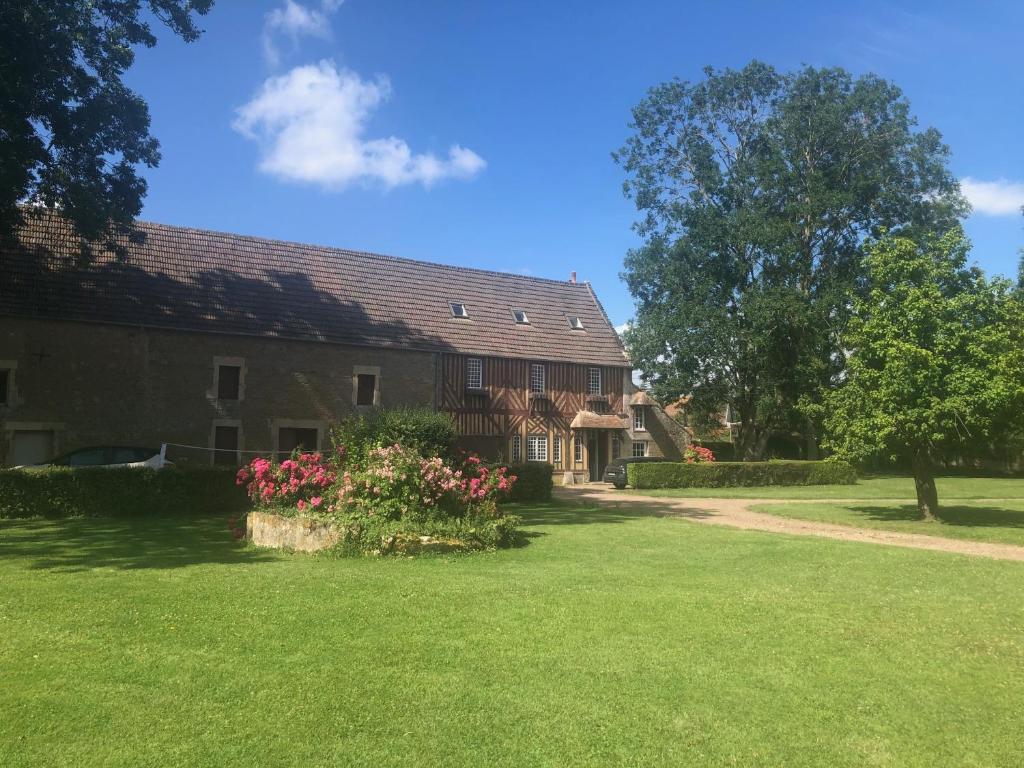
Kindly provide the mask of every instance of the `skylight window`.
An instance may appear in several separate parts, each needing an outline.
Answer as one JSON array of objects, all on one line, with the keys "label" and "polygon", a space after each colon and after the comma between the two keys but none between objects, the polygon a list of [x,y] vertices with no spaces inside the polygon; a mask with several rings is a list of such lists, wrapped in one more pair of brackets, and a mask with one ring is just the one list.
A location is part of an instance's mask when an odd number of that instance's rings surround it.
[{"label": "skylight window", "polygon": [[574,316],[568,316],[569,326],[574,330],[584,330],[584,326],[581,318]]},{"label": "skylight window", "polygon": [[516,323],[519,324],[530,324],[530,321],[525,310],[521,309],[512,309],[512,313]]},{"label": "skylight window", "polygon": [[468,308],[465,304],[456,302],[450,302],[450,308],[453,316],[457,318],[469,318]]}]

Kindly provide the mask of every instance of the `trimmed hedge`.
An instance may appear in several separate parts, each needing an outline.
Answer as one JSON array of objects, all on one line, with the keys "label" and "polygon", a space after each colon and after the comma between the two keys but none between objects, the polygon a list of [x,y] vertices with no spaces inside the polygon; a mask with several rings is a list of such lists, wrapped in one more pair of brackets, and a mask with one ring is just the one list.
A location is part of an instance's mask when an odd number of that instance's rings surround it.
[{"label": "trimmed hedge", "polygon": [[227,514],[248,509],[248,501],[244,490],[234,484],[235,470],[227,468],[168,468],[160,470],[141,468],[55,468],[0,471],[0,518],[46,517],[51,518],[162,515]]},{"label": "trimmed hedge", "polygon": [[344,447],[348,462],[363,463],[372,448],[390,446],[396,444],[415,449],[424,458],[439,456],[446,459],[453,456],[453,448],[458,432],[454,419],[450,414],[423,407],[401,407],[375,410],[366,415],[356,416],[340,421],[331,431],[333,446]]},{"label": "trimmed hedge", "polygon": [[627,465],[628,484],[638,489],[704,487],[736,487],[745,486],[851,484],[856,483],[856,472],[848,462],[829,460],[819,461],[718,462],[693,464],[679,463],[639,463]]},{"label": "trimmed hedge", "polygon": [[551,499],[553,488],[553,466],[545,463],[523,463],[509,465],[509,474],[517,476],[517,480],[513,485],[508,500],[514,502],[546,501]]}]

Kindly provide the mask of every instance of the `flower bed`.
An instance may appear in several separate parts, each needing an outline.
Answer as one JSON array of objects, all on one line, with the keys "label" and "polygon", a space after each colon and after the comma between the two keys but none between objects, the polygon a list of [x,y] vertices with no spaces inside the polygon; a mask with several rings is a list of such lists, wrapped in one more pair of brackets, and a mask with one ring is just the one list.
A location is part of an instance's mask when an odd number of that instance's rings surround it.
[{"label": "flower bed", "polygon": [[260,457],[238,472],[236,483],[245,486],[256,511],[286,519],[293,518],[323,522],[337,534],[331,545],[346,551],[379,554],[420,552],[426,549],[470,550],[511,545],[519,518],[502,513],[497,502],[508,495],[517,480],[505,467],[487,467],[476,456],[468,456],[456,467],[439,457],[423,457],[417,450],[396,444],[368,450],[362,462],[347,461],[344,447],[327,457],[320,453],[298,453],[278,463]]}]

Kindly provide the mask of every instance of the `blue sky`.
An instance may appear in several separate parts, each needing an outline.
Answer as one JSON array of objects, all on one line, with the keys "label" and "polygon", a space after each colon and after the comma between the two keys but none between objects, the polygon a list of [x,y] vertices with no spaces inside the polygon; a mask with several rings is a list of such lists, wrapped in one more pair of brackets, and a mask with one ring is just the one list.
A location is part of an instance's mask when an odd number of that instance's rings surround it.
[{"label": "blue sky", "polygon": [[395,0],[217,0],[200,41],[189,46],[164,33],[156,49],[141,51],[127,81],[147,99],[164,157],[159,168],[146,172],[150,187],[143,215],[148,220],[373,251],[426,260],[565,279],[573,269],[592,282],[616,325],[632,317],[632,300],[618,277],[626,250],[635,245],[633,204],[621,195],[622,173],[609,156],[627,138],[630,109],[650,86],[675,76],[696,80],[703,65],[739,67],[756,57],[785,70],[807,64],[876,73],[897,83],[907,94],[920,124],[938,127],[953,150],[953,173],[969,181],[977,212],[966,222],[976,260],[991,273],[1016,274],[1017,249],[1024,245],[1024,146],[1024,69],[1020,62],[1024,3],[688,2],[399,2]]}]

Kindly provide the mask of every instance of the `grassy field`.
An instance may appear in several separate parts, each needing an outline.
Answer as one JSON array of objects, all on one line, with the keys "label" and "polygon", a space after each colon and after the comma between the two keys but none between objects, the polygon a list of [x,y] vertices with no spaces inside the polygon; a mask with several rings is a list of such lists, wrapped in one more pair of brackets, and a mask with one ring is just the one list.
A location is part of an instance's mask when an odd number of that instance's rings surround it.
[{"label": "grassy field", "polygon": [[921,520],[915,504],[907,504],[878,502],[831,504],[773,504],[755,505],[755,510],[783,516],[865,528],[871,528],[960,539],[1024,545],[1024,500],[1000,500],[988,502],[955,501],[939,508],[939,520],[931,522]]},{"label": "grassy field", "polygon": [[947,554],[715,528],[673,519],[555,504],[524,509],[528,539],[516,550],[460,557],[345,560],[257,551],[233,543],[220,519],[0,521],[0,766],[28,766],[610,765],[721,766],[1005,766],[1018,764],[1024,747],[1019,711],[1024,690],[1024,565]]},{"label": "grassy field", "polygon": [[[657,497],[692,498],[696,497],[713,498],[817,499],[915,499],[914,480],[909,477],[886,476],[863,479],[852,485],[780,486],[765,486],[742,488],[692,488],[646,490],[634,492]],[[940,502],[953,499],[1024,499],[1024,478],[1003,479],[999,478],[944,477],[936,479]]]}]

